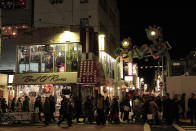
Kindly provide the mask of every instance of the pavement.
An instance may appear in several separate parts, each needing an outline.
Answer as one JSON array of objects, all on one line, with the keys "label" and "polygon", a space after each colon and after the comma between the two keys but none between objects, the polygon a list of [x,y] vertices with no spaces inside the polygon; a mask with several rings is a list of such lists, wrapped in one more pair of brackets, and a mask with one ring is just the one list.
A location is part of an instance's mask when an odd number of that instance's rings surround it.
[{"label": "pavement", "polygon": [[[103,131],[114,131],[118,129],[118,131],[123,131],[127,130],[136,131],[177,131],[177,129],[175,127],[171,126],[167,126],[166,124],[162,123],[159,125],[154,125],[142,122],[137,122],[129,121],[131,122],[123,121],[121,119],[120,124],[116,124],[106,123],[106,125],[96,125],[96,121],[91,124],[80,123],[76,123],[76,120],[73,120],[73,125],[70,127],[68,127],[66,121],[62,122],[60,126],[57,125],[57,121],[49,124],[49,126],[45,126],[44,122],[31,123],[28,121],[22,121],[21,123],[17,123],[11,126],[8,126],[6,123],[0,126],[0,131],[12,131],[13,128],[19,131],[20,128],[24,128],[29,131],[31,131],[26,128],[30,128],[34,129],[35,128],[36,130],[41,128],[41,130],[44,129],[48,131],[52,130],[50,129],[58,130],[63,129],[67,129],[69,128],[74,130],[75,131],[83,131],[81,130],[88,131],[96,130]],[[84,119],[80,119],[81,122]],[[9,129],[11,130],[6,130]],[[33,129],[32,131],[34,131]]]},{"label": "pavement", "polygon": [[[119,127],[124,127],[128,128],[130,127],[134,127],[135,131],[138,127],[138,131],[140,130],[145,131],[178,131],[183,131],[191,129],[192,130],[196,130],[196,126],[190,126],[190,120],[188,120],[180,119],[180,123],[179,124],[175,124],[168,126],[165,121],[163,121],[158,125],[157,125],[150,123],[138,122],[128,121],[130,122],[120,120],[120,124],[116,124],[106,123],[106,126],[100,126],[100,129],[102,127],[107,127],[110,129],[114,127],[114,126]],[[65,121],[59,126],[57,126],[57,123],[58,121],[50,123],[49,126],[45,126],[45,124],[42,120],[42,122],[32,123],[29,121],[20,121],[19,123],[15,123],[15,124],[10,126],[6,123],[1,124],[0,126],[0,131],[4,131],[1,128],[5,129],[6,128],[15,127],[13,128],[30,127],[37,127],[41,128],[52,127],[56,127],[65,128],[67,126],[67,122]],[[82,118],[78,120],[82,122],[80,124],[79,122],[78,124],[74,118],[72,127],[83,128],[87,128],[87,129],[91,128],[95,129],[94,128],[98,129],[99,127],[99,125],[97,128],[96,122],[94,122],[91,124],[87,124],[83,123],[83,119]],[[56,120],[58,120],[57,117]],[[103,129],[108,129],[106,128],[105,128]],[[141,128],[142,126],[142,130]],[[113,129],[112,131],[114,131]]]}]

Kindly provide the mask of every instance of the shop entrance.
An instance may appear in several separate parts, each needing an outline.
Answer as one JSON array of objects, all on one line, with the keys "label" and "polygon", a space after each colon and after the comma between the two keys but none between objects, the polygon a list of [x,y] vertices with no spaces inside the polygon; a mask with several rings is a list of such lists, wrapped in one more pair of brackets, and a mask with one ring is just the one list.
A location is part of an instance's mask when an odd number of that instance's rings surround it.
[{"label": "shop entrance", "polygon": [[18,85],[16,89],[16,95],[18,100],[19,97],[23,101],[25,96],[28,96],[29,98],[30,107],[30,111],[34,111],[34,105],[35,99],[39,96],[41,97],[42,105],[45,101],[45,98],[51,96],[51,95],[55,97],[56,103],[56,112],[58,112],[61,106],[62,95],[64,95],[68,98],[69,98],[74,94],[75,90],[74,85],[58,85],[50,84],[47,84],[43,85]]}]

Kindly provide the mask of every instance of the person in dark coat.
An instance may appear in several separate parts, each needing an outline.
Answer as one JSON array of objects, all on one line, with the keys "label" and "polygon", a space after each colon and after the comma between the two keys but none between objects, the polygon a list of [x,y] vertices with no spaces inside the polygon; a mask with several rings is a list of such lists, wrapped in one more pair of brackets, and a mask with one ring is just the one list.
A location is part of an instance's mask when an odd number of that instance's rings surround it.
[{"label": "person in dark coat", "polygon": [[73,105],[72,101],[68,99],[64,96],[62,101],[61,102],[61,109],[60,109],[62,117],[61,115],[60,119],[58,123],[58,125],[59,127],[61,123],[66,119],[67,119],[67,122],[70,127],[72,124],[73,109]]},{"label": "person in dark coat", "polygon": [[120,111],[121,113],[120,118],[123,119],[124,115],[124,102],[123,104],[124,100],[123,98],[120,103]]},{"label": "person in dark coat", "polygon": [[173,108],[173,120],[175,120],[178,125],[179,121],[179,109],[180,103],[178,99],[178,96],[176,95],[174,95],[174,97],[172,101],[174,103],[172,104],[173,106],[172,110]]},{"label": "person in dark coat", "polygon": [[84,117],[83,122],[86,123],[86,118],[88,118],[88,122],[91,123],[92,123],[93,119],[93,102],[90,98],[90,96],[87,96],[87,98],[84,104]]},{"label": "person in dark coat", "polygon": [[16,102],[16,98],[13,98],[12,102],[11,103],[11,111],[14,112],[15,110]]},{"label": "person in dark coat", "polygon": [[179,103],[182,109],[182,110],[181,114],[178,115],[182,116],[183,119],[185,119],[185,102],[186,94],[184,92],[181,96],[180,102]]},{"label": "person in dark coat", "polygon": [[129,112],[131,111],[130,100],[128,95],[126,95],[125,99],[123,103],[124,103],[124,107],[123,105],[124,109],[124,116],[123,121],[127,120],[125,121],[129,122]]},{"label": "person in dark coat", "polygon": [[109,97],[106,97],[105,101],[104,99],[104,111],[106,119],[107,121],[108,119],[108,117],[110,109],[110,104]]},{"label": "person in dark coat", "polygon": [[105,116],[104,109],[104,97],[100,94],[99,93],[97,101],[97,105],[96,108],[97,106],[97,111],[96,124],[98,125],[102,124],[102,125],[106,124]]},{"label": "person in dark coat", "polygon": [[169,93],[166,93],[166,100],[164,102],[163,107],[164,115],[166,119],[167,124],[170,125],[173,123],[172,115],[173,111],[172,110],[173,104],[171,98],[170,100],[170,96]]},{"label": "person in dark coat", "polygon": [[45,121],[45,125],[48,125],[50,121],[50,104],[49,99],[50,98],[46,97],[44,105],[44,113]]},{"label": "person in dark coat", "polygon": [[72,119],[73,115],[74,105],[72,101],[72,99],[68,99],[67,108],[67,122],[68,126],[71,126],[72,124]]},{"label": "person in dark coat", "polygon": [[193,121],[196,120],[196,102],[195,95],[196,94],[192,93],[190,98],[188,100],[188,111],[191,121],[191,125],[193,125]]},{"label": "person in dark coat", "polygon": [[29,112],[29,100],[28,96],[25,96],[25,100],[23,102],[23,111],[25,112]]},{"label": "person in dark coat", "polygon": [[38,112],[39,120],[42,121],[41,115],[41,111],[42,113],[43,111],[42,105],[41,98],[39,95],[36,99],[34,107],[34,109],[36,112],[37,114]]},{"label": "person in dark coat", "polygon": [[50,96],[49,98],[50,106],[50,119],[51,119],[55,122],[56,121],[54,117],[55,107],[55,103],[56,105],[54,96]]},{"label": "person in dark coat", "polygon": [[74,106],[76,114],[76,122],[79,123],[80,123],[79,118],[81,117],[82,111],[82,102],[77,96],[75,99]]},{"label": "person in dark coat", "polygon": [[147,114],[151,113],[149,112],[150,102],[150,96],[147,96],[143,95],[143,101],[144,103],[142,107],[142,118],[144,121],[145,123],[148,119],[147,118]]},{"label": "person in dark coat", "polygon": [[5,98],[2,98],[1,103],[1,108],[3,113],[5,113],[7,108],[9,107],[7,106]]},{"label": "person in dark coat", "polygon": [[64,96],[63,95],[63,100],[61,102],[60,114],[59,119],[58,125],[60,125],[67,117],[67,105],[68,101],[66,97]]},{"label": "person in dark coat", "polygon": [[111,124],[113,122],[117,124],[120,122],[119,115],[119,105],[118,101],[116,97],[114,97],[111,104],[110,109],[110,115],[109,116]]}]

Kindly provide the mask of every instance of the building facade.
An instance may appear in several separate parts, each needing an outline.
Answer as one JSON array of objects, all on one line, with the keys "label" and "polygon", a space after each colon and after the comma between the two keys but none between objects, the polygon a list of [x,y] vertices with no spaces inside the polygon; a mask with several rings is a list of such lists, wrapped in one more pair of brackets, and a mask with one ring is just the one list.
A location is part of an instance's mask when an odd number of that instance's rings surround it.
[{"label": "building facade", "polygon": [[178,60],[172,60],[172,76],[179,76],[183,75],[190,76],[195,76],[196,74],[196,51],[192,51],[184,58],[182,58]]},{"label": "building facade", "polygon": [[[32,99],[40,94],[35,92],[42,89],[46,90],[58,87],[64,89],[78,89],[82,92],[91,92],[95,90],[100,93],[100,85],[109,90],[106,95],[111,94],[112,97],[116,94],[110,92],[118,85],[116,80],[120,80],[118,75],[120,70],[115,57],[115,48],[119,46],[120,40],[120,22],[119,12],[117,8],[117,4],[115,0],[101,0],[97,1],[93,0],[43,0],[39,1],[35,0],[31,0],[26,3],[26,8],[16,9],[4,10],[3,17],[3,24],[6,28],[4,29],[5,35],[9,30],[12,34],[7,35],[3,41],[3,48],[10,48],[10,46],[14,47],[12,52],[17,55],[9,56],[12,61],[10,64],[6,59],[2,61],[4,66],[3,70],[8,70],[6,64],[13,65],[12,69],[16,72],[14,79],[14,85],[16,88],[16,96],[32,95]],[[104,73],[99,72],[99,76],[103,76],[104,80],[95,81],[95,82],[86,81],[82,83],[81,80],[78,80],[81,63],[86,61],[96,61],[97,68],[104,71]],[[70,35],[69,38],[62,37],[63,41],[60,41],[61,38],[55,38],[62,33],[66,33],[67,32],[76,32],[76,38],[74,41]],[[47,80],[42,84],[39,82],[42,77],[51,77],[51,74],[57,76],[58,76],[60,82],[55,81],[51,82]],[[69,81],[62,81],[67,77],[74,78]],[[16,32],[12,29],[17,29],[20,27],[23,31]],[[7,58],[6,53],[6,52],[3,53],[3,58]],[[76,56],[75,63],[73,59],[74,55]],[[100,43],[101,43],[104,48],[100,48]],[[55,89],[53,91],[52,95],[55,95]],[[12,20],[13,15],[16,20]],[[50,95],[46,93],[41,95]],[[84,94],[85,97],[90,94]],[[29,91],[34,92],[29,94]],[[98,36],[105,36],[101,38]],[[109,89],[105,87],[110,86]],[[10,42],[12,44],[6,44]],[[77,53],[69,53],[71,52],[75,52]],[[28,78],[26,79],[21,79],[22,78]]]}]

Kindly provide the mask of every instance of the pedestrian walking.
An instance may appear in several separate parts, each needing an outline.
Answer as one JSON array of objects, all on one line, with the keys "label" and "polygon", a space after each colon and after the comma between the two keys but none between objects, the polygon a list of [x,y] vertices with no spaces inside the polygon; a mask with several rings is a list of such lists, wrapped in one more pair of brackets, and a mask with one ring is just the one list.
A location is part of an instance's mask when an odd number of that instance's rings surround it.
[{"label": "pedestrian walking", "polygon": [[110,109],[109,120],[110,118],[109,122],[112,123],[113,122],[117,124],[120,123],[119,114],[119,105],[118,101],[116,97],[114,97],[111,104]]},{"label": "pedestrian walking", "polygon": [[23,111],[25,112],[29,112],[29,100],[28,96],[25,96],[25,100],[23,102]]},{"label": "pedestrian walking", "polygon": [[4,113],[8,112],[6,111],[8,108],[8,104],[7,106],[5,98],[2,98],[1,103],[1,108],[3,113]]},{"label": "pedestrian walking", "polygon": [[45,125],[49,125],[50,121],[50,105],[49,98],[47,97],[45,98],[44,109],[44,113],[45,121]]},{"label": "pedestrian walking", "polygon": [[123,104],[124,100],[123,98],[120,103],[120,118],[123,119],[124,115],[124,102]]},{"label": "pedestrian walking", "polygon": [[173,116],[173,120],[176,121],[177,124],[179,124],[179,118],[180,112],[179,114],[180,106],[181,108],[180,102],[178,98],[178,97],[177,93],[175,96],[174,94],[174,97],[172,101],[172,107],[173,105],[172,109],[173,113],[172,112]]},{"label": "pedestrian walking", "polygon": [[184,92],[181,96],[179,103],[182,109],[182,111],[179,115],[184,119],[185,119],[185,104],[186,94]]},{"label": "pedestrian walking", "polygon": [[191,120],[191,125],[195,124],[194,123],[194,119],[196,122],[196,102],[195,95],[193,92],[188,100],[188,113]]},{"label": "pedestrian walking", "polygon": [[90,100],[90,96],[87,96],[87,98],[84,104],[84,117],[83,122],[86,123],[86,117],[88,119],[88,123],[92,123],[93,119],[93,103],[91,99]]},{"label": "pedestrian walking", "polygon": [[96,108],[97,112],[96,123],[98,125],[102,124],[102,125],[106,124],[105,116],[104,111],[104,97],[100,94],[98,95],[97,104],[97,110]]},{"label": "pedestrian walking", "polygon": [[41,112],[43,112],[42,104],[41,100],[41,96],[38,96],[36,99],[34,107],[35,113],[38,113],[39,120],[42,121],[41,114]]},{"label": "pedestrian walking", "polygon": [[55,108],[55,103],[56,105],[54,96],[51,95],[49,98],[50,106],[50,119],[54,121],[52,122],[56,122],[54,115],[56,109]]},{"label": "pedestrian walking", "polygon": [[17,112],[21,112],[22,110],[22,105],[21,98],[18,98],[18,99],[16,103],[16,110]]},{"label": "pedestrian walking", "polygon": [[11,104],[11,111],[14,112],[15,112],[16,99],[17,98],[13,98]]},{"label": "pedestrian walking", "polygon": [[68,126],[72,126],[72,122],[73,114],[74,105],[72,99],[68,99],[67,108],[67,122]]},{"label": "pedestrian walking", "polygon": [[66,119],[67,121],[67,123],[70,127],[72,125],[72,121],[73,111],[73,102],[72,101],[68,99],[64,96],[62,101],[61,102],[61,109],[60,109],[62,117],[61,115],[60,119],[58,123],[58,125],[59,127],[61,123]]},{"label": "pedestrian walking", "polygon": [[124,105],[123,108],[124,106],[124,116],[123,121],[125,121],[129,122],[129,112],[131,111],[130,100],[128,95],[126,95],[125,98],[124,103],[123,101]]},{"label": "pedestrian walking", "polygon": [[105,119],[108,120],[110,108],[110,101],[108,95],[104,101],[104,107]]},{"label": "pedestrian walking", "polygon": [[168,93],[166,93],[166,100],[164,102],[163,106],[164,116],[166,119],[167,124],[170,125],[174,122],[173,121],[172,117],[173,113],[172,109],[173,105],[172,100],[170,98],[170,94]]},{"label": "pedestrian walking", "polygon": [[76,116],[76,122],[79,123],[80,123],[79,118],[81,117],[82,111],[82,103],[81,99],[78,98],[80,97],[76,97],[74,103],[74,107],[76,115],[75,118]]}]

